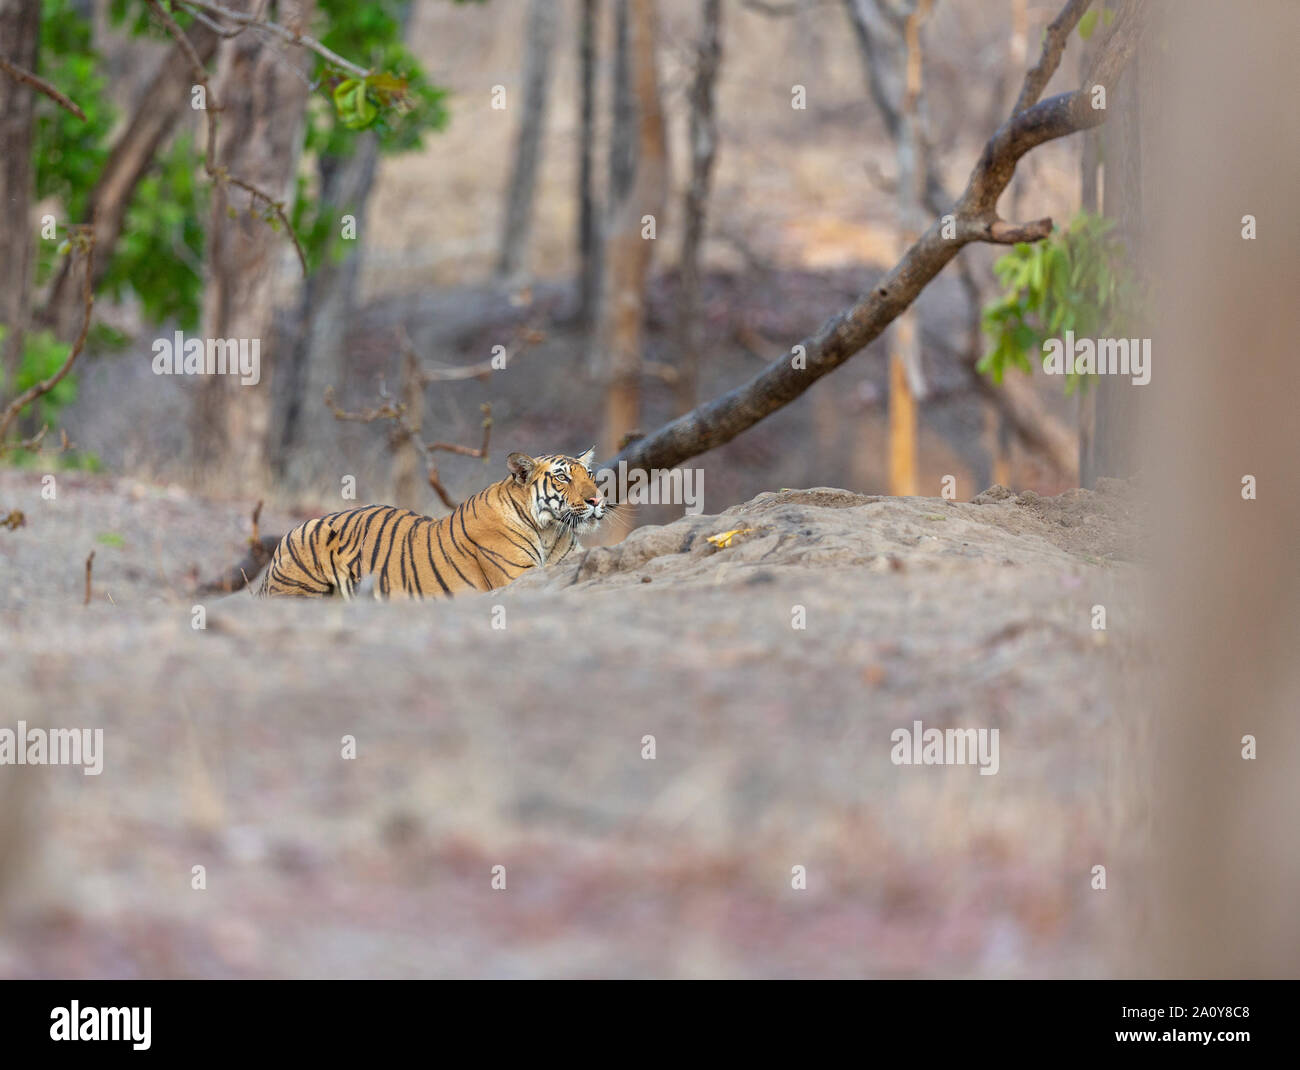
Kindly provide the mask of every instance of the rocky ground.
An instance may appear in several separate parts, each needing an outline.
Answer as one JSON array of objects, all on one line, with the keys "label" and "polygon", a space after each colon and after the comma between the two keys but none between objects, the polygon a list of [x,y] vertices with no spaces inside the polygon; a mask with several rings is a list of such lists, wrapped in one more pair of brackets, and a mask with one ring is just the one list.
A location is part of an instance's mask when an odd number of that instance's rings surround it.
[{"label": "rocky ground", "polygon": [[[1132,490],[1122,484],[1046,498],[994,488],[970,502],[866,497],[826,488],[771,492],[723,512],[646,528],[488,596],[427,604],[260,603],[247,595],[202,599],[192,584],[236,561],[248,534],[248,506],[105,477],[59,474],[55,501],[42,500],[39,472],[0,471],[0,514],[20,509],[26,525],[0,533],[0,722],[104,729],[104,772],[0,766],[0,856],[5,892],[0,934],[0,976],[1074,976],[1106,973],[1110,910],[1124,893],[1090,889],[1091,867],[1124,859],[1136,826],[1124,802],[1138,720],[1127,715],[1111,671],[1146,655],[1136,623],[1140,552]],[[1000,769],[892,765],[890,733],[917,720],[927,727],[999,729]],[[283,530],[293,518],[269,509],[262,531]],[[86,555],[95,549],[90,603],[84,606]],[[1107,631],[1092,628],[1094,605],[1108,607]],[[806,890],[792,887],[793,866],[806,867]],[[342,758],[344,736],[356,737],[356,759]],[[193,888],[193,866],[205,866],[206,889]],[[505,866],[505,889],[493,889],[493,867]],[[707,537],[737,531],[725,548]]]}]

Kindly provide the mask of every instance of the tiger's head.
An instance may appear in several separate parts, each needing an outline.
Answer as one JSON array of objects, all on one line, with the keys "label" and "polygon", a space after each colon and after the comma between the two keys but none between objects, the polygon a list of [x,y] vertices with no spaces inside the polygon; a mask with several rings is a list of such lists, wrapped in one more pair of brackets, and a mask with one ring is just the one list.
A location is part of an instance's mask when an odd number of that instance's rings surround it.
[{"label": "tiger's head", "polygon": [[593,447],[580,456],[554,455],[535,457],[519,452],[511,453],[507,458],[507,465],[515,485],[525,492],[532,515],[540,529],[559,524],[578,535],[594,530],[606,515],[609,505],[595,483],[592,466],[594,451]]}]

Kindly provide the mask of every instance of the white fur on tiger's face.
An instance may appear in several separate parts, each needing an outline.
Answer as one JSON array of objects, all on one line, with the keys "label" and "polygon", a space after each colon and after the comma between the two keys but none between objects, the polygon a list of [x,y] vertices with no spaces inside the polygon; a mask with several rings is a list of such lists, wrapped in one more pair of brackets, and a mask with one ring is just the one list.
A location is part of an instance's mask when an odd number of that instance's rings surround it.
[{"label": "white fur on tiger's face", "polygon": [[591,467],[594,448],[579,456],[510,454],[507,460],[508,476],[467,499],[448,516],[438,519],[383,505],[359,507],[308,520],[284,536],[274,551],[259,593],[268,596],[341,596],[345,599],[373,587],[375,597],[450,597],[466,591],[488,591],[505,585],[529,569],[557,563],[580,546],[579,536],[596,528],[611,508],[595,484]]},{"label": "white fur on tiger's face", "polygon": [[528,489],[534,518],[542,529],[554,524],[566,527],[578,536],[595,529],[607,513],[607,502],[595,483],[591,465],[595,447],[577,458],[561,455],[553,455],[535,458],[516,453],[507,458],[510,471]]}]

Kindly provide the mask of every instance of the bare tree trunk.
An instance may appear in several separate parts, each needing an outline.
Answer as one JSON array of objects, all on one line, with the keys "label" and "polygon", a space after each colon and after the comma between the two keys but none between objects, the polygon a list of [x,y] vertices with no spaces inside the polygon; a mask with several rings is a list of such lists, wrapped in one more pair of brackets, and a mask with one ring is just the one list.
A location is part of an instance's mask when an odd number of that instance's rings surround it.
[{"label": "bare tree trunk", "polygon": [[378,164],[378,140],[369,131],[360,137],[355,151],[350,157],[321,156],[317,162],[320,204],[335,220],[351,214],[355,220],[357,240],[348,240],[348,252],[340,262],[324,261],[303,282],[300,301],[283,333],[284,359],[277,365],[276,403],[280,418],[270,446],[272,464],[276,477],[297,488],[320,477],[338,426],[323,404],[324,389],[333,385],[340,399],[345,399],[349,372],[346,338],[364,255],[368,201]]},{"label": "bare tree trunk", "polygon": [[[1139,126],[1141,119],[1141,67],[1134,76],[1120,85],[1107,102],[1115,117],[1105,131],[1103,145],[1106,176],[1103,211],[1117,221],[1116,233],[1124,242],[1129,262],[1137,270],[1142,261],[1141,239],[1144,210],[1142,153]],[[1121,376],[1097,376],[1091,388],[1092,428],[1080,456],[1080,484],[1092,488],[1099,477],[1127,477],[1136,470],[1136,430],[1139,417],[1140,389]]]},{"label": "bare tree trunk", "polygon": [[[3,353],[0,400],[8,393],[17,393],[15,387],[30,313],[32,233],[30,225],[32,190],[32,145],[35,90],[0,74],[0,208],[5,214],[5,225],[0,227],[0,323],[7,328],[2,347]],[[40,0],[0,0],[0,44],[7,60],[29,72],[36,73],[41,7]]]},{"label": "bare tree trunk", "polygon": [[[1139,64],[1152,78],[1140,139],[1145,155],[1144,251],[1151,276],[1161,280],[1151,299],[1153,437],[1145,441],[1143,493],[1157,517],[1150,557],[1159,571],[1155,696],[1160,711],[1138,765],[1144,774],[1123,813],[1140,813],[1151,795],[1150,866],[1144,873],[1126,869],[1125,901],[1143,908],[1126,943],[1135,973],[1146,977],[1295,978],[1300,971],[1300,840],[1295,831],[1300,798],[1295,756],[1300,750],[1300,571],[1296,567],[1296,534],[1300,529],[1300,481],[1297,477],[1295,408],[1300,389],[1295,343],[1300,324],[1295,295],[1295,251],[1300,242],[1294,183],[1300,164],[1294,113],[1295,42],[1300,39],[1300,8],[1287,0],[1264,0],[1248,10],[1213,4],[1167,4]],[[1196,137],[1211,142],[1190,166],[1185,147]],[[1257,219],[1258,236],[1251,241],[1242,234],[1246,213]],[[1246,497],[1246,476],[1254,478],[1254,498]]]},{"label": "bare tree trunk", "polygon": [[517,140],[497,270],[499,276],[508,278],[520,273],[526,256],[532,220],[535,189],[540,163],[546,117],[551,65],[559,13],[556,0],[531,0],[527,22],[527,31],[524,88],[524,106]]},{"label": "bare tree trunk", "polygon": [[[153,164],[157,152],[170,135],[183,114],[191,113],[191,63],[178,46],[169,49],[142,94],[134,116],[117,140],[91,194],[83,222],[95,222],[95,253],[91,288],[97,288],[108,268],[136,187]],[[42,323],[52,328],[58,337],[66,341],[75,337],[81,325],[83,309],[80,267],[73,271],[71,258],[65,258],[40,316]],[[185,34],[202,62],[207,63],[216,52],[219,36],[212,30],[196,21]]]},{"label": "bare tree trunk", "polygon": [[680,354],[675,391],[678,414],[689,411],[698,401],[698,374],[701,344],[700,250],[704,240],[711,178],[716,154],[717,132],[714,104],[714,90],[721,59],[721,0],[704,0],[695,74],[690,93],[690,147],[692,164],[690,181],[684,200],[684,230],[679,273],[681,290],[680,317]]},{"label": "bare tree trunk", "polygon": [[680,276],[681,286],[679,337],[680,358],[677,362],[677,381],[673,388],[677,401],[677,412],[690,412],[698,400],[700,332],[699,311],[699,249],[705,241],[705,229],[708,212],[708,191],[718,145],[718,123],[714,115],[714,89],[723,55],[722,24],[722,0],[705,0],[695,61],[695,77],[690,88],[690,184],[686,189],[682,226]]},{"label": "bare tree trunk", "polygon": [[406,406],[404,423],[417,433],[412,439],[399,443],[393,465],[394,503],[399,507],[421,512],[425,504],[419,477],[424,470],[423,457],[417,446],[418,434],[422,428],[424,416],[424,385],[417,355],[413,349],[407,348],[402,357],[401,384],[401,401]]},{"label": "bare tree trunk", "polygon": [[[925,189],[929,172],[921,113],[923,87],[920,29],[929,12],[930,0],[921,0],[904,18],[904,82],[896,144],[898,164],[898,210],[900,253],[914,243],[923,228]],[[914,306],[907,307],[895,322],[893,333],[894,348],[890,361],[889,421],[890,425],[890,493],[894,495],[916,495],[917,489],[918,406],[926,391],[922,370],[919,316]]]},{"label": "bare tree trunk", "polygon": [[616,58],[609,217],[604,256],[599,337],[605,364],[606,404],[604,443],[608,450],[616,449],[626,434],[638,427],[640,416],[640,389],[645,293],[652,253],[650,230],[662,224],[667,178],[667,150],[656,63],[657,15],[655,0],[618,0],[616,7]]},{"label": "bare tree trunk", "polygon": [[[208,277],[204,305],[204,332],[208,339],[255,339],[261,350],[260,381],[255,385],[242,385],[238,375],[213,375],[203,378],[196,396],[192,441],[196,474],[210,481],[218,470],[226,483],[248,488],[264,484],[272,395],[274,304],[273,286],[279,266],[288,251],[284,235],[248,212],[248,196],[220,181],[214,185],[208,239]],[[291,198],[302,139],[307,83],[293,64],[306,65],[302,55],[280,52],[249,32],[226,41],[219,57],[216,93],[223,107],[215,162],[287,203]],[[300,0],[287,23],[305,24],[314,6],[314,0]],[[236,219],[228,219],[228,208],[238,212]]]},{"label": "bare tree trunk", "polygon": [[[967,244],[978,242],[1001,244],[1043,240],[1051,231],[1050,218],[1015,224],[999,218],[996,205],[1015,172],[1018,161],[1038,145],[1102,124],[1107,111],[1091,107],[1091,93],[1082,88],[1039,100],[1043,87],[1058,65],[1064,42],[1081,16],[1083,5],[1071,0],[1046,32],[1041,60],[1027,73],[1016,111],[987,141],[960,197],[951,204],[951,221],[935,220],[875,287],[799,343],[798,361],[784,354],[751,380],[635,440],[603,463],[607,466],[625,462],[631,468],[668,468],[725,443],[805,392],[820,377],[834,370],[875,339]],[[1117,85],[1132,55],[1136,35],[1144,20],[1144,8],[1133,0],[1122,0],[1096,61],[1087,76],[1089,84]],[[943,235],[950,222],[954,235]]]},{"label": "bare tree trunk", "polygon": [[600,279],[600,232],[594,185],[594,154],[598,17],[600,0],[581,0],[580,25],[580,101],[581,119],[579,146],[579,225],[578,240],[580,267],[578,317],[584,329],[590,329],[596,312]]}]

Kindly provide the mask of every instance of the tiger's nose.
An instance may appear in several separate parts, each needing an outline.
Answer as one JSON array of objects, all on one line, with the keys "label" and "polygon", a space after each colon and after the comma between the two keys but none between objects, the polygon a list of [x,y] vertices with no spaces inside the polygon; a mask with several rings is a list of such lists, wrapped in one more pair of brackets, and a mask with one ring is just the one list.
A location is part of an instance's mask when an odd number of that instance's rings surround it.
[{"label": "tiger's nose", "polygon": [[602,496],[599,493],[591,497],[586,498],[585,500],[588,505],[595,507],[599,506],[603,500]]}]

